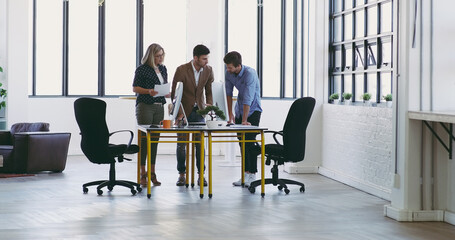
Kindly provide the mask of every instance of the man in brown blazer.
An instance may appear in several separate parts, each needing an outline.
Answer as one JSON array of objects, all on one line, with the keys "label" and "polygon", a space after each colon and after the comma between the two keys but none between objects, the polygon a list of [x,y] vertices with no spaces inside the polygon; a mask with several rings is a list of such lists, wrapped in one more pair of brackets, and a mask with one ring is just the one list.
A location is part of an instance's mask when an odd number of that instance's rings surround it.
[{"label": "man in brown blazer", "polygon": [[[203,109],[208,105],[213,105],[212,92],[212,87],[211,85],[214,80],[212,68],[207,65],[210,51],[205,45],[196,45],[193,50],[193,59],[189,62],[180,66],[177,68],[174,76],[172,85],[171,98],[174,99],[177,82],[183,82],[183,93],[181,102],[187,119],[183,119],[184,115],[180,108],[180,110],[176,122],[180,121],[195,122],[205,122],[204,117],[197,113],[196,110]],[[179,177],[176,186],[185,186],[185,176],[186,168],[185,163],[186,153],[185,151],[186,143],[178,143],[176,151],[177,159],[177,169],[179,173]],[[204,173],[204,169],[200,170],[200,144],[196,144],[196,153],[198,173]],[[181,140],[186,134],[179,134]],[[208,185],[204,177],[204,186]],[[204,96],[204,90],[205,92],[205,99]]]}]

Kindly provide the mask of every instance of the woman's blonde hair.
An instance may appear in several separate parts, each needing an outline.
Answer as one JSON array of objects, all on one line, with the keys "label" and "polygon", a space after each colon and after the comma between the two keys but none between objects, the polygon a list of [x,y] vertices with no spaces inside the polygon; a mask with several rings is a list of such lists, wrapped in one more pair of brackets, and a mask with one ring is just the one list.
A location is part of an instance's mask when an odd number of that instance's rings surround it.
[{"label": "woman's blonde hair", "polygon": [[154,68],[157,67],[155,63],[154,57],[162,50],[163,51],[163,55],[165,54],[164,49],[158,44],[154,43],[150,45],[147,50],[141,61],[142,65],[146,63]]}]

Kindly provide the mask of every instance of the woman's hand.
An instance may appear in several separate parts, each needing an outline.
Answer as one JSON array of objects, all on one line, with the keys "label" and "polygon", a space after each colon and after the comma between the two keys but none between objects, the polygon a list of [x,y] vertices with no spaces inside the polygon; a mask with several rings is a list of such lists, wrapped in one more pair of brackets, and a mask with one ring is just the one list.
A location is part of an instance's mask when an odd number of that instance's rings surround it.
[{"label": "woman's hand", "polygon": [[152,97],[158,94],[158,92],[156,91],[153,90],[155,89],[149,89],[148,91],[150,96],[152,96]]}]

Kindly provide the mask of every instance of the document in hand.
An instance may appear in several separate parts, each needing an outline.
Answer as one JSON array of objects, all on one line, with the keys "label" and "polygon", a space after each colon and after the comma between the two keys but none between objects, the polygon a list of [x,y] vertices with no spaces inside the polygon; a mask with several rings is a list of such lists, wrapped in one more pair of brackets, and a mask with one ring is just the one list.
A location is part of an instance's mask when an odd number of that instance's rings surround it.
[{"label": "document in hand", "polygon": [[155,91],[159,93],[153,97],[164,96],[170,93],[170,83],[165,83],[167,84],[159,85],[155,85],[154,90]]}]

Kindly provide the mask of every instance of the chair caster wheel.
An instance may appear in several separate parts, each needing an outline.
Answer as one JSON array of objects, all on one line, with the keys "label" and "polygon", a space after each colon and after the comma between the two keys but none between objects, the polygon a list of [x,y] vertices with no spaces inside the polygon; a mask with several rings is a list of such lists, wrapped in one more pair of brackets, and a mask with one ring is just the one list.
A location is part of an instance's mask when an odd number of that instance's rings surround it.
[{"label": "chair caster wheel", "polygon": [[210,197],[208,198],[212,198],[212,194],[207,195]]},{"label": "chair caster wheel", "polygon": [[112,191],[113,190],[113,186],[109,186],[107,187],[109,191]]},{"label": "chair caster wheel", "polygon": [[191,188],[194,188],[194,185],[196,184],[192,183],[191,186]]},{"label": "chair caster wheel", "polygon": [[305,192],[305,187],[303,185],[300,189],[300,192],[303,192],[301,193]]},{"label": "chair caster wheel", "polygon": [[88,193],[88,188],[84,187],[83,188],[83,193],[86,193],[84,194]]},{"label": "chair caster wheel", "polygon": [[133,189],[132,188],[131,192],[133,196],[136,195],[137,191]]},{"label": "chair caster wheel", "polygon": [[286,188],[285,191],[284,189],[285,194],[289,194],[290,190]]},{"label": "chair caster wheel", "polygon": [[141,187],[137,187],[137,192],[140,192],[138,193],[142,192],[142,188]]},{"label": "chair caster wheel", "polygon": [[281,185],[277,187],[279,191],[280,189],[280,192],[283,188],[283,185],[282,187]]},{"label": "chair caster wheel", "polygon": [[150,199],[151,198],[151,194],[147,194],[147,198]]},{"label": "chair caster wheel", "polygon": [[103,193],[103,191],[99,189],[98,188],[97,193],[98,195],[102,195]]},{"label": "chair caster wheel", "polygon": [[200,198],[202,199],[204,195],[202,194],[200,194]]},{"label": "chair caster wheel", "polygon": [[253,187],[249,187],[248,190],[251,191],[249,192],[253,194],[254,192],[255,194],[255,188]]}]

